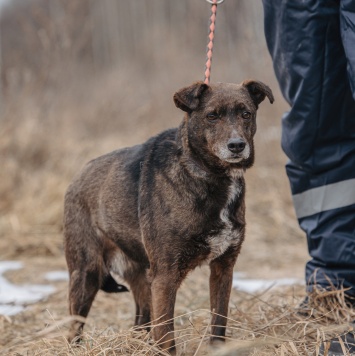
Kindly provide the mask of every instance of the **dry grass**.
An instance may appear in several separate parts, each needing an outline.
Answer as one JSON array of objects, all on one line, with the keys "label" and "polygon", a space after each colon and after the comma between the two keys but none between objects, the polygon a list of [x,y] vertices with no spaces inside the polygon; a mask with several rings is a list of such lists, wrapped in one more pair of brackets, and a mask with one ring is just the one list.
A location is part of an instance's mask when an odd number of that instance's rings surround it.
[{"label": "dry grass", "polygon": [[[297,307],[304,296],[303,288],[297,287],[281,291],[277,290],[267,291],[260,295],[253,295],[233,292],[230,305],[230,315],[228,321],[227,344],[211,347],[208,342],[211,312],[206,309],[197,309],[180,315],[175,318],[176,334],[176,342],[178,346],[178,354],[185,355],[318,355],[320,344],[349,330],[349,321],[354,318],[355,312],[345,304],[343,291],[323,292],[315,292],[312,305],[307,316],[298,315]],[[38,305],[20,316],[0,319],[2,329],[9,329],[7,324],[12,323],[12,330],[7,343],[2,350],[2,354],[15,355],[96,355],[165,355],[146,331],[125,327],[131,323],[126,320],[122,321],[125,326],[121,330],[117,329],[117,324],[123,324],[121,319],[112,325],[114,318],[107,315],[99,317],[96,313],[112,308],[112,299],[102,293],[94,308],[95,317],[89,317],[83,341],[77,346],[69,345],[65,338],[67,328],[70,318],[58,318],[58,302],[66,294],[61,287],[59,294],[50,298],[42,307],[49,306],[45,311]],[[185,300],[184,306],[177,304],[178,309],[195,309],[196,289],[199,289],[198,300],[203,304],[203,299],[207,297],[201,288],[201,282],[196,283],[196,279],[188,279],[179,298]],[[29,320],[37,325],[31,325],[32,331],[28,330],[26,336],[16,336],[24,333],[24,323]],[[39,327],[44,320],[47,327]],[[33,333],[35,326],[38,331]],[[106,323],[106,327],[99,327]]]}]

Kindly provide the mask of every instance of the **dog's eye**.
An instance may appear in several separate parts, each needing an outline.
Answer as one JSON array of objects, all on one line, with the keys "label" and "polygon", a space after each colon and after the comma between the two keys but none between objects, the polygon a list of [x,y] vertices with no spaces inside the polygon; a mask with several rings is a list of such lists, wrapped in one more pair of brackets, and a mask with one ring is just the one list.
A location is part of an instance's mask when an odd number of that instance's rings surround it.
[{"label": "dog's eye", "polygon": [[220,116],[215,112],[212,112],[207,114],[207,119],[210,121],[214,121],[218,120]]},{"label": "dog's eye", "polygon": [[251,119],[252,115],[250,112],[246,111],[245,110],[242,114],[242,117],[247,120]]}]

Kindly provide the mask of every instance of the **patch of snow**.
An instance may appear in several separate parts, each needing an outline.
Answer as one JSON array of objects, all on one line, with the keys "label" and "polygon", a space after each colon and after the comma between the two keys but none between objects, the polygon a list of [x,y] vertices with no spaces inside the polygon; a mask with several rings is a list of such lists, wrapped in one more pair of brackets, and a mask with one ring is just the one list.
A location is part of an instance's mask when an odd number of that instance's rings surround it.
[{"label": "patch of snow", "polygon": [[5,315],[9,316],[17,314],[24,310],[25,308],[24,306],[16,305],[12,305],[0,304],[0,315]]},{"label": "patch of snow", "polygon": [[9,282],[2,274],[9,270],[15,270],[23,268],[23,264],[18,261],[0,261],[0,314],[7,315],[13,315],[23,310],[24,309],[24,305],[37,302],[55,291],[55,287],[48,285],[32,285],[28,284],[22,285],[15,285]]},{"label": "patch of snow", "polygon": [[44,278],[49,281],[65,281],[69,280],[69,276],[68,271],[63,271],[59,270],[61,271],[52,271],[45,274]]},{"label": "patch of snow", "polygon": [[17,261],[0,261],[0,275],[1,275],[5,272],[9,270],[17,270],[23,268],[23,264],[21,262]]},{"label": "patch of snow", "polygon": [[242,279],[236,274],[234,274],[232,287],[236,289],[242,291],[249,293],[254,293],[260,291],[262,291],[275,286],[280,286],[299,285],[303,285],[304,281],[299,279],[293,278],[286,278],[270,280],[256,279]]}]

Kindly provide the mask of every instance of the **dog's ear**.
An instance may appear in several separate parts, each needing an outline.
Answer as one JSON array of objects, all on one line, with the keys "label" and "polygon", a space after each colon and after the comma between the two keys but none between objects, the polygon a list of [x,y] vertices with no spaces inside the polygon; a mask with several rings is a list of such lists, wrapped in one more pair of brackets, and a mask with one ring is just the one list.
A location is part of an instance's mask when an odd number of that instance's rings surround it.
[{"label": "dog's ear", "polygon": [[273,104],[274,100],[273,93],[269,87],[263,83],[259,81],[251,80],[247,80],[243,81],[242,85],[246,87],[251,97],[257,106],[264,100],[266,96],[267,96],[271,104],[272,102]]},{"label": "dog's ear", "polygon": [[209,87],[205,82],[200,81],[195,83],[190,86],[183,88],[174,94],[173,99],[176,106],[182,110],[186,112],[190,113],[198,107],[202,95]]}]

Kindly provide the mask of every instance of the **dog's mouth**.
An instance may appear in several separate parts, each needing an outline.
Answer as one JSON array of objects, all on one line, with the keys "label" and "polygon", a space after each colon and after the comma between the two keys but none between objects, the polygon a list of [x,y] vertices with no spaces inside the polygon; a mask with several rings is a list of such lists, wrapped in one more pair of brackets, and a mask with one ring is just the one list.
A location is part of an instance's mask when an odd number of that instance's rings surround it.
[{"label": "dog's mouth", "polygon": [[240,154],[232,154],[230,157],[223,159],[227,162],[232,163],[236,163],[240,162],[246,158],[242,157],[244,156]]}]

